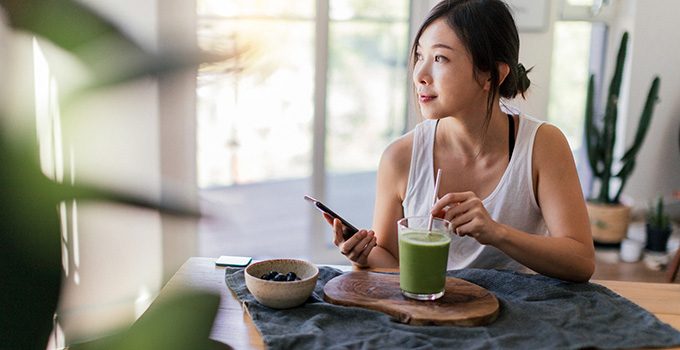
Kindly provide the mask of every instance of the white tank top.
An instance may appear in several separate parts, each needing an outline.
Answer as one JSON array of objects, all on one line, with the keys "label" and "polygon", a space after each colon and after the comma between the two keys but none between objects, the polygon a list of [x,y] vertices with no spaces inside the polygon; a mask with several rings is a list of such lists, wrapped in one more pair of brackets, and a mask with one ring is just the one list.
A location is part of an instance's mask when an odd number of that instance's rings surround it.
[{"label": "white tank top", "polygon": [[[546,235],[547,231],[540,209],[536,202],[532,182],[532,153],[536,132],[543,122],[525,115],[519,115],[519,128],[514,149],[509,163],[497,186],[489,196],[483,199],[483,205],[495,221],[531,234]],[[405,217],[414,216],[427,216],[430,212],[434,190],[435,175],[433,159],[433,149],[437,120],[425,120],[417,125],[414,131],[412,154],[407,188],[405,198],[402,204]],[[530,272],[530,270],[494,247],[480,244],[473,238],[453,235],[448,260],[448,269],[481,268],[506,269],[525,272]]]}]

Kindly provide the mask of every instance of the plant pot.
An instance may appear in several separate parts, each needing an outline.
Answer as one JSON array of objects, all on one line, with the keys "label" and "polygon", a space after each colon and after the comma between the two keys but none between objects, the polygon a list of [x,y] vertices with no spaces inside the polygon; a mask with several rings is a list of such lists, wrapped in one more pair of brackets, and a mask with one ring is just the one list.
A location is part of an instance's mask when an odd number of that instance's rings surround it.
[{"label": "plant pot", "polygon": [[646,244],[645,249],[649,251],[666,253],[666,251],[668,240],[672,231],[671,227],[660,228],[656,227],[652,227],[647,223],[646,228],[647,241]]},{"label": "plant pot", "polygon": [[593,240],[597,243],[610,244],[619,244],[626,236],[630,219],[630,214],[631,208],[621,204],[606,204],[587,202],[588,213],[589,215]]}]

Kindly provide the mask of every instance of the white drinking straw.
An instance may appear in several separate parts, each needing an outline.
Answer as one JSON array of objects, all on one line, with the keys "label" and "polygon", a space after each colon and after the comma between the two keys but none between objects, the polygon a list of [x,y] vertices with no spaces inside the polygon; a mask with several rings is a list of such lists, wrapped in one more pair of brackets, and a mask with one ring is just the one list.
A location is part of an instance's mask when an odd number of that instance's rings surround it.
[{"label": "white drinking straw", "polygon": [[[437,200],[437,195],[439,191],[441,175],[441,169],[439,169],[438,168],[435,182],[435,186],[432,203],[433,207]],[[428,224],[428,234],[431,232],[434,218],[432,213],[430,213]]]}]

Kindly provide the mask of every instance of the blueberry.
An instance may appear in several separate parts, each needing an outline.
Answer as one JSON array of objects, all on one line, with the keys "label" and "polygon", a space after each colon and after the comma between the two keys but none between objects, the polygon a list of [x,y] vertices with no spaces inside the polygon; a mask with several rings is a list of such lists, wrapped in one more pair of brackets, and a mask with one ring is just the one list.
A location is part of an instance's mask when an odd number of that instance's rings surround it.
[{"label": "blueberry", "polygon": [[298,279],[296,274],[293,272],[289,272],[286,276],[286,280],[289,281],[296,281],[294,280]]},{"label": "blueberry", "polygon": [[264,280],[274,280],[274,279],[279,273],[276,271],[269,271],[261,276],[260,278]]},{"label": "blueberry", "polygon": [[286,275],[281,274],[277,274],[274,278],[273,280],[276,281],[283,282],[281,281],[286,281]]}]

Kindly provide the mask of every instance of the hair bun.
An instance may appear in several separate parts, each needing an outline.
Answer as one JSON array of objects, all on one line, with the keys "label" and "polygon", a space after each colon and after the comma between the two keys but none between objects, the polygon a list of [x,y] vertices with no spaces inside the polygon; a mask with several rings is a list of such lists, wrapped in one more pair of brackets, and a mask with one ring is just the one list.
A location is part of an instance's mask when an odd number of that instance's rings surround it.
[{"label": "hair bun", "polygon": [[531,83],[530,79],[528,78],[528,74],[533,68],[533,67],[527,70],[520,62],[517,66],[517,92],[521,94],[524,98],[524,92],[527,91]]}]

